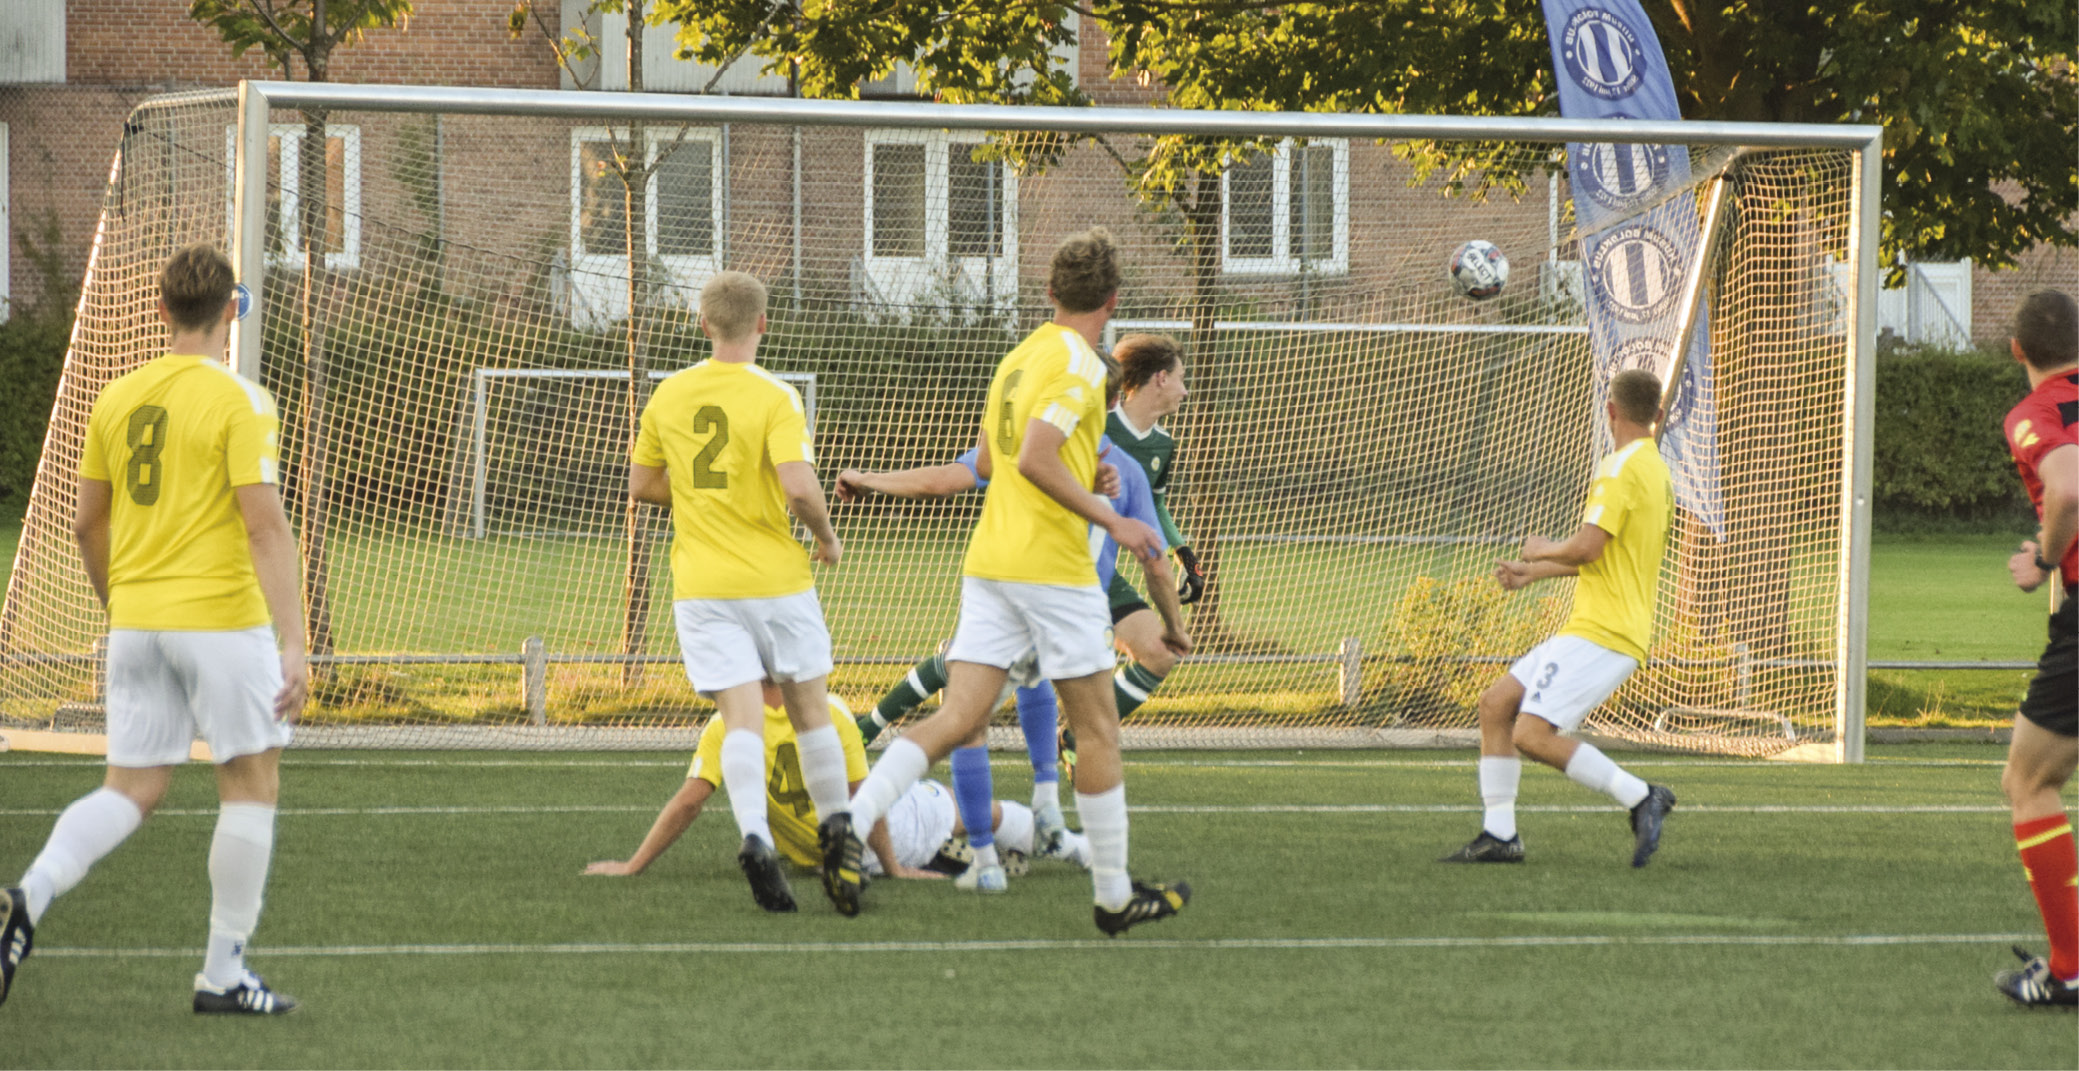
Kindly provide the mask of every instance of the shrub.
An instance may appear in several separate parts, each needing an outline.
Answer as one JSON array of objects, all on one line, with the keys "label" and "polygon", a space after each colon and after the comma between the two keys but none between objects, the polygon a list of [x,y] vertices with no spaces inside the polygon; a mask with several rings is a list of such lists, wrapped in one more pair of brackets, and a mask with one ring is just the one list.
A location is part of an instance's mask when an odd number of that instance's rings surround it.
[{"label": "shrub", "polygon": [[16,236],[39,284],[35,301],[14,304],[5,323],[0,323],[0,382],[9,386],[0,396],[0,501],[25,500],[30,491],[70,337],[79,294],[79,278],[62,262],[60,230],[54,218],[46,218],[33,236],[25,231]]},{"label": "shrub", "polygon": [[2003,351],[1946,349],[1923,346],[1897,346],[1880,355],[1876,375],[1875,425],[1873,431],[1873,507],[1891,523],[1962,521],[1995,525],[2029,516],[2029,506],[2004,443],[2002,425],[2005,413],[2029,391],[2025,372]]}]

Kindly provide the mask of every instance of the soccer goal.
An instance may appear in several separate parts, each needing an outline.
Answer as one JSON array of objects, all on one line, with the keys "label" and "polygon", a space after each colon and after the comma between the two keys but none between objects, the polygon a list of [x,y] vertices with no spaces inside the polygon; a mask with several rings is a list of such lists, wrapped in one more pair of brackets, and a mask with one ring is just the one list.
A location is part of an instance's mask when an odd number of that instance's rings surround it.
[{"label": "soccer goal", "polygon": [[[100,615],[71,547],[72,488],[87,411],[101,385],[160,352],[155,275],[171,250],[198,239],[223,243],[252,296],[228,358],[281,402],[284,492],[304,546],[318,687],[303,746],[686,747],[707,713],[683,679],[670,626],[666,515],[625,501],[625,447],[649,383],[706,355],[691,305],[701,283],[723,268],[758,274],[773,294],[764,365],[814,389],[820,471],[943,463],[972,443],[993,363],[1046,315],[1046,264],[1064,235],[1102,224],[1124,247],[1125,283],[1112,335],[1161,329],[1185,343],[1191,396],[1167,425],[1180,443],[1171,508],[1213,578],[1190,620],[1200,647],[1126,728],[1131,746],[1404,746],[1470,742],[1479,689],[1566,615],[1569,581],[1503,594],[1489,570],[1526,535],[1570,532],[1600,451],[1600,386],[1618,367],[1651,366],[1673,383],[1669,437],[1680,505],[1649,664],[1591,719],[1589,731],[1641,745],[1759,755],[1803,748],[1848,761],[1860,757],[1878,164],[1875,128],[977,106],[260,82],[148,101],[125,123],[41,467],[0,620],[0,727],[91,730],[98,720]],[[836,507],[847,556],[818,580],[837,650],[836,691],[861,708],[952,631],[962,546],[980,504],[970,496],[928,503],[879,500]],[[1446,262],[1469,239],[1493,243],[1512,267],[1500,294],[1477,302],[1454,291]],[[1601,177],[1592,235],[1578,227],[1572,180]],[[1628,325],[1613,347],[1583,286]],[[1691,223],[1651,234],[1633,225],[1670,211]]]}]

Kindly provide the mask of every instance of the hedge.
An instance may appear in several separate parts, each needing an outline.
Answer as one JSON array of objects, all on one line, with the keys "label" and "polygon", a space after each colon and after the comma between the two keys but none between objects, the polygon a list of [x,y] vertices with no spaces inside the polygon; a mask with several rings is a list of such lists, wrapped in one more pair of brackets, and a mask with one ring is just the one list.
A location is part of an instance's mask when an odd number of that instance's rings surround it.
[{"label": "hedge", "polygon": [[0,502],[25,501],[31,489],[70,336],[79,293],[79,275],[62,261],[60,236],[55,220],[46,220],[38,229],[40,234],[18,233],[19,244],[36,277],[36,299],[13,305],[0,329],[0,394]]},{"label": "hedge", "polygon": [[2002,429],[2005,413],[2029,391],[2026,373],[2005,350],[1957,350],[1901,344],[1881,352],[1876,369],[1875,425],[1873,431],[1873,509],[1887,521],[1968,521],[1991,525],[2025,521],[2032,513],[2004,441]]}]

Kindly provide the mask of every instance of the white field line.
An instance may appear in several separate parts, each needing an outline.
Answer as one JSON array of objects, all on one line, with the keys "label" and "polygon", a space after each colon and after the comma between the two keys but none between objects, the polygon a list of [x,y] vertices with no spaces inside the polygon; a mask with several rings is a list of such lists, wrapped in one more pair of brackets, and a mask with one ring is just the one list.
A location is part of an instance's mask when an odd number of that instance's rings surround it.
[{"label": "white field line", "polygon": [[[675,955],[704,953],[787,954],[945,953],[1118,950],[1236,951],[1241,950],[1297,951],[1542,948],[1637,946],[1884,947],[2012,943],[2040,935],[2002,933],[1998,934],[1640,935],[1535,935],[1480,937],[1399,937],[1179,939],[1114,939],[842,942],[684,942],[492,944],[424,944],[269,947],[257,950],[262,957],[466,956]],[[38,958],[196,958],[205,954],[201,948],[37,947]]]},{"label": "white field line", "polygon": [[[455,805],[283,808],[277,813],[284,817],[350,816],[355,817],[652,813],[657,808],[653,803],[636,804],[502,805]],[[1239,804],[1235,805],[1149,804],[1129,806],[1132,813],[1172,815],[1367,814],[1448,814],[1481,813],[1482,806],[1465,804]],[[2008,807],[1995,805],[1912,805],[1682,804],[1678,809],[1681,814],[1786,814],[1959,815],[2008,813]],[[1606,814],[1617,810],[1611,805],[1518,805],[1518,813],[1577,814]],[[57,808],[0,808],[0,817],[55,817],[61,810]],[[174,817],[215,817],[216,808],[165,808],[153,814]]]},{"label": "white field line", "polygon": [[[681,759],[468,759],[454,758],[398,759],[382,758],[304,759],[292,753],[283,759],[283,768],[370,767],[393,768],[487,768],[580,769],[683,768],[687,763]],[[1123,765],[1138,768],[1438,769],[1461,770],[1474,766],[1472,758],[1380,760],[1346,759],[1205,759],[1143,760],[1128,758]],[[1699,757],[1688,759],[1633,759],[1622,763],[1628,768],[1812,768],[1765,760],[1742,760]],[[1952,759],[1932,760],[1871,757],[1870,765],[1936,768],[1947,767],[2003,767],[2004,759]],[[105,759],[87,756],[76,758],[0,759],[0,765],[15,767],[104,767]],[[992,768],[1023,769],[1030,765],[1024,759],[995,759]]]}]

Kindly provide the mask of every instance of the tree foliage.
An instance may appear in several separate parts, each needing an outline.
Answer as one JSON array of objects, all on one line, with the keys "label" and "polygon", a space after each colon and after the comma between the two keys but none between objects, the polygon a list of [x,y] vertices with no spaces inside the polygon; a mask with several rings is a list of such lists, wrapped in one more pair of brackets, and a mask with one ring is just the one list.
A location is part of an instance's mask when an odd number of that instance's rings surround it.
[{"label": "tree foliage", "polygon": [[[1350,0],[1272,5],[1224,0],[904,0],[655,0],[652,19],[679,25],[680,56],[720,64],[748,52],[769,71],[794,75],[804,96],[850,98],[903,61],[915,68],[919,90],[950,102],[1085,104],[1089,100],[1048,49],[1074,39],[1065,17],[1073,10],[1108,34],[1114,70],[1146,73],[1168,88],[1168,105],[1187,108],[1488,115],[1557,114],[1556,83],[1540,9],[1519,0]],[[1686,119],[1876,124],[1884,127],[1884,258],[1970,259],[1999,268],[2036,244],[2078,245],[2079,179],[2071,163],[2079,135],[2079,85],[2072,68],[2079,18],[2072,4],[2014,0],[1841,0],[1817,5],[1752,0],[1642,0],[1664,47]],[[1134,181],[1160,203],[1190,185],[1189,175],[1228,148],[1172,138],[1136,171]]]},{"label": "tree foliage", "polygon": [[256,46],[268,57],[269,64],[293,79],[292,59],[302,60],[309,81],[328,81],[330,55],[337,47],[358,42],[368,30],[391,28],[406,22],[413,11],[413,0],[191,0],[190,19],[213,26],[237,58]]}]

